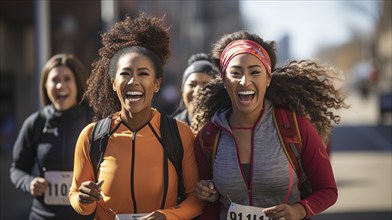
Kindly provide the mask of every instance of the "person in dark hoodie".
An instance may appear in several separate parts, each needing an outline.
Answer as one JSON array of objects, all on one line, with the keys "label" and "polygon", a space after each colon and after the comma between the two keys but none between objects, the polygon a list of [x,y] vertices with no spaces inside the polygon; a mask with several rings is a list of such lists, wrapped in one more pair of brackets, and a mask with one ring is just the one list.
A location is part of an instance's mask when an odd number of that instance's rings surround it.
[{"label": "person in dark hoodie", "polygon": [[194,107],[192,102],[194,93],[211,81],[218,75],[219,71],[211,61],[208,55],[204,53],[198,53],[191,56],[188,61],[188,67],[184,70],[181,88],[181,94],[182,98],[177,108],[172,115],[173,117],[186,123],[190,125],[192,120],[193,112]]},{"label": "person in dark hoodie", "polygon": [[14,145],[13,152],[13,160],[10,171],[10,179],[17,189],[30,194],[34,197],[31,210],[28,219],[88,219],[90,216],[83,216],[74,211],[69,203],[68,194],[72,179],[72,175],[75,145],[80,132],[91,121],[92,111],[81,101],[85,91],[88,74],[81,62],[71,54],[57,54],[48,60],[41,73],[40,84],[39,88],[41,101],[44,108],[32,114],[25,120]]}]

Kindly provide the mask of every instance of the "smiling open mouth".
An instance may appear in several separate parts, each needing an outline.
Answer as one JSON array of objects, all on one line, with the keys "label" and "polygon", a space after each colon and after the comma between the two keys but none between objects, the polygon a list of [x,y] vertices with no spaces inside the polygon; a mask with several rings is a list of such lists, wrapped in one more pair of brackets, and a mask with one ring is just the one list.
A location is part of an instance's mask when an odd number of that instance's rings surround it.
[{"label": "smiling open mouth", "polygon": [[240,91],[237,93],[239,100],[243,103],[247,103],[251,101],[254,97],[255,96],[255,92],[253,91]]},{"label": "smiling open mouth", "polygon": [[139,91],[129,91],[127,92],[126,93],[126,97],[129,101],[133,102],[138,101],[143,97],[143,93]]},{"label": "smiling open mouth", "polygon": [[67,94],[58,94],[56,97],[57,100],[59,101],[63,101],[67,99],[69,95]]}]

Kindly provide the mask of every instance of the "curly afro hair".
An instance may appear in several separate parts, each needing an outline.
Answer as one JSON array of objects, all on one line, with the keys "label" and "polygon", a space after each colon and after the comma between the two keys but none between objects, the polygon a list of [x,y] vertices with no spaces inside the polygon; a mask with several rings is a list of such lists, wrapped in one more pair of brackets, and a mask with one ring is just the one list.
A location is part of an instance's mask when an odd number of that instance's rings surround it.
[{"label": "curly afro hair", "polygon": [[[170,42],[169,29],[164,26],[164,17],[158,18],[149,16],[144,13],[140,13],[135,19],[128,15],[123,20],[118,22],[113,26],[111,30],[105,33],[101,34],[103,47],[99,50],[97,59],[92,63],[92,73],[88,81],[88,87],[84,97],[95,112],[95,120],[101,119],[121,110],[121,104],[112,88],[111,77],[109,74],[110,64],[111,61],[117,53],[121,53],[125,49],[135,47],[142,48],[153,53],[152,59],[156,69],[156,78],[162,78],[163,72],[157,69],[162,69],[162,65],[166,64],[171,52],[169,46]],[[155,62],[153,56],[159,59],[159,63]]]}]

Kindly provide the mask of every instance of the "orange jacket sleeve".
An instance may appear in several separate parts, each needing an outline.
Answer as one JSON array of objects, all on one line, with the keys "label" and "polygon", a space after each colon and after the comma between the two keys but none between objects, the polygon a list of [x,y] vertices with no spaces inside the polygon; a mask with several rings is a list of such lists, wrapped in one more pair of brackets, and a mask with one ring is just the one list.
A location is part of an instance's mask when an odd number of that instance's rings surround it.
[{"label": "orange jacket sleeve", "polygon": [[72,183],[70,190],[69,197],[71,205],[74,209],[74,210],[83,215],[87,215],[93,213],[96,207],[96,203],[88,204],[83,204],[79,203],[78,198],[78,189],[81,184],[86,181],[94,181],[94,173],[92,165],[90,158],[89,147],[89,139],[93,124],[90,124],[84,128],[80,134],[76,144],[75,152],[74,167],[74,175]]}]

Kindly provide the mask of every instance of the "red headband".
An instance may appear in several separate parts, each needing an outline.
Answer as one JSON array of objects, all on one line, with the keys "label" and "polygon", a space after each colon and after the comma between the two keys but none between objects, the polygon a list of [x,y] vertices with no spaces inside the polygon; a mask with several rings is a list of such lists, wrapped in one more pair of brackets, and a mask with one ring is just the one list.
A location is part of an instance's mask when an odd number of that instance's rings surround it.
[{"label": "red headband", "polygon": [[236,40],[227,45],[225,49],[223,51],[220,57],[220,67],[222,78],[224,78],[224,74],[227,67],[231,60],[237,55],[246,53],[247,54],[251,54],[255,56],[262,62],[266,69],[269,76],[271,76],[271,63],[270,58],[268,54],[264,48],[262,46],[255,42],[250,40]]}]

